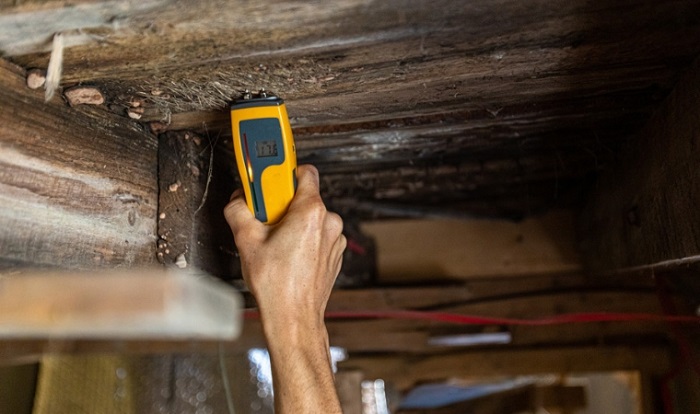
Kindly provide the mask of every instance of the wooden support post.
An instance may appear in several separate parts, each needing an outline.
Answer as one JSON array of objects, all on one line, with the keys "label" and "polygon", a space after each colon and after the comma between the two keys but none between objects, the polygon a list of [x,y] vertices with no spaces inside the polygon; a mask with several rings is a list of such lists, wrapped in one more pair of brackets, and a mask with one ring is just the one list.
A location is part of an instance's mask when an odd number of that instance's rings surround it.
[{"label": "wooden support post", "polygon": [[58,98],[44,104],[42,91],[28,89],[22,70],[0,59],[0,183],[0,268],[33,267],[68,267],[125,266],[155,262],[155,237],[157,193],[156,166],[156,140],[133,121],[111,114],[100,108],[70,108]]},{"label": "wooden support post", "polygon": [[232,236],[223,216],[223,209],[229,199],[235,185],[234,173],[235,163],[215,137],[182,131],[161,134],[159,138],[159,168],[158,259],[163,263],[183,268],[197,268],[226,279],[240,275],[240,265],[235,249]]},{"label": "wooden support post", "polygon": [[581,220],[582,247],[588,266],[595,270],[609,270],[646,265],[667,261],[683,263],[700,261],[700,119],[697,112],[700,107],[700,60],[696,60],[686,74],[677,84],[674,90],[652,117],[636,139],[630,142],[619,163],[601,177]]}]

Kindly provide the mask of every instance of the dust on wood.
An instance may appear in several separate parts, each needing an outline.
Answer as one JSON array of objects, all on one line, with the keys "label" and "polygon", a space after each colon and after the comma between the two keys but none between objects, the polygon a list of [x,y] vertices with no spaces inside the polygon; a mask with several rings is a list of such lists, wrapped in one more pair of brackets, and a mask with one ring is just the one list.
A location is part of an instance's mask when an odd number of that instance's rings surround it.
[{"label": "dust on wood", "polygon": [[240,265],[235,249],[232,236],[223,216],[223,209],[235,187],[234,162],[218,150],[220,144],[218,136],[200,135],[190,132],[169,132],[159,136],[159,179],[158,260],[166,264],[181,267],[194,267],[225,279],[240,277]]},{"label": "dust on wood", "polygon": [[[87,44],[66,48],[62,87],[88,82],[102,87],[112,111],[148,123],[155,134],[170,130],[200,130],[204,121],[212,134],[228,135],[226,102],[243,89],[266,88],[285,97],[299,143],[301,161],[317,163],[328,180],[326,194],[335,199],[357,200],[357,205],[383,204],[367,214],[381,216],[381,211],[446,207],[469,214],[517,218],[551,208],[579,206],[591,176],[613,160],[612,154],[627,137],[641,126],[655,105],[670,91],[679,73],[700,51],[698,44],[700,3],[692,0],[650,3],[640,0],[595,3],[584,2],[518,1],[435,2],[338,0],[321,7],[295,2],[278,2],[272,14],[269,7],[246,2],[235,8],[216,0],[202,2],[184,11],[176,1],[146,2],[141,13],[131,11],[117,17],[117,25],[87,31],[95,37]],[[12,59],[26,67],[46,67],[47,53],[13,55]]]}]

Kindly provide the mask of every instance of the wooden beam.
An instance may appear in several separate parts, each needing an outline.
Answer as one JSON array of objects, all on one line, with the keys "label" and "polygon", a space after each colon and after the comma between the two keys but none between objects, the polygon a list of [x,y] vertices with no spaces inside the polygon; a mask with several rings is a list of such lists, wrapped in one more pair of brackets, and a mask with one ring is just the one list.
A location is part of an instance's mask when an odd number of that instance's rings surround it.
[{"label": "wooden beam", "polygon": [[700,59],[696,61],[634,141],[630,142],[618,163],[601,177],[580,222],[583,249],[587,265],[593,270],[612,270],[653,264],[668,261],[667,265],[685,265],[692,261],[700,261],[700,189],[700,177],[698,173],[700,140],[700,118],[694,109],[700,107]]},{"label": "wooden beam", "polygon": [[361,369],[367,379],[378,378],[393,382],[400,388],[404,389],[419,381],[433,381],[444,380],[452,377],[469,378],[505,375],[526,375],[552,373],[590,372],[624,370],[637,370],[653,373],[665,373],[671,365],[667,348],[617,346],[613,347],[552,348],[487,351],[468,351],[451,354],[417,357],[395,356],[353,357],[339,364],[344,369]]},{"label": "wooden beam", "polygon": [[378,279],[386,283],[403,283],[420,280],[427,276],[445,279],[467,279],[471,277],[504,277],[549,273],[573,272],[580,269],[579,259],[575,248],[573,216],[565,212],[558,212],[539,217],[531,218],[519,223],[491,220],[408,220],[365,223],[362,227],[364,232],[376,239]]},{"label": "wooden beam", "polygon": [[[242,4],[231,10],[204,4],[183,14],[175,1],[144,2],[138,7],[119,13],[119,25],[111,24],[109,6],[92,6],[81,27],[81,8],[62,10],[66,21],[79,24],[63,28],[41,24],[41,11],[23,16],[25,24],[8,31],[7,38],[26,38],[26,27],[39,26],[35,32],[41,40],[60,30],[78,29],[97,30],[109,40],[98,48],[90,44],[97,40],[87,36],[87,43],[67,50],[64,62],[64,83],[92,82],[105,84],[117,101],[125,101],[138,92],[178,113],[189,109],[221,109],[236,90],[264,86],[300,103],[292,116],[310,122],[341,120],[351,117],[455,108],[466,105],[485,106],[494,111],[513,102],[535,102],[540,95],[594,96],[666,86],[673,74],[664,63],[688,60],[697,52],[693,40],[700,30],[696,23],[672,24],[676,16],[698,12],[697,4],[689,0],[645,8],[642,1],[628,4],[624,11],[629,32],[619,29],[620,7],[619,3],[591,6],[584,2],[562,3],[553,9],[547,1],[532,1],[526,9],[511,0],[499,3],[497,20],[491,2],[481,1],[465,5],[444,1],[439,6],[443,13],[433,13],[436,6],[395,0],[369,8],[358,0],[335,0],[327,10],[284,1],[273,13],[266,13],[266,26],[252,25],[250,17],[262,13],[256,6]],[[14,57],[24,65],[45,67],[46,53]],[[150,28],[158,35],[143,35],[142,24],[153,21],[163,22]],[[644,32],[643,41],[628,33]],[[15,55],[35,51],[36,47],[28,47]],[[651,30],[648,20],[657,19]],[[464,30],[464,21],[469,22],[469,30]]]},{"label": "wooden beam", "polygon": [[27,89],[23,70],[0,59],[0,101],[4,103],[0,116],[0,229],[0,268],[35,267],[69,267],[124,266],[153,263],[155,259],[155,234],[157,201],[156,140],[134,122],[99,109],[69,108],[57,97],[45,104],[42,92]]},{"label": "wooden beam", "polygon": [[[586,278],[575,276],[565,277],[545,276],[520,279],[471,281],[463,285],[452,285],[444,287],[340,290],[333,293],[328,306],[328,312],[366,311],[427,310],[496,317],[530,318],[549,317],[570,312],[636,312],[659,313],[655,293],[646,287],[630,286],[628,291],[607,287],[604,280],[601,285],[579,283]],[[511,344],[503,345],[509,349],[526,346],[563,346],[603,344],[664,343],[667,339],[667,325],[660,322],[646,323],[613,322],[543,326],[482,326],[459,325],[423,320],[379,319],[360,320],[330,319],[327,323],[331,344],[345,348],[356,355],[381,352],[398,352],[419,355],[444,353],[463,348],[432,344],[431,338],[444,337],[493,332],[510,332]],[[144,341],[132,340],[110,341],[54,340],[14,341],[0,343],[0,356],[7,360],[49,352],[87,353],[117,351],[128,353],[163,353],[200,351],[205,352],[217,352],[217,343],[204,341]],[[240,338],[226,347],[232,351],[241,351],[253,347],[265,347],[265,343],[259,321],[250,319],[245,321]]]}]

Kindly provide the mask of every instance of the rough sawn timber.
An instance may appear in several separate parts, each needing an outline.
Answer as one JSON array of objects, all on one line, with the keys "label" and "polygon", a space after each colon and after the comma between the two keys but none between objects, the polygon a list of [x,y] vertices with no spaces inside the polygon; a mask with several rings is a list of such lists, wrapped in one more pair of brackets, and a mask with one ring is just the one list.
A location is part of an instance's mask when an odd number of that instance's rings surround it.
[{"label": "rough sawn timber", "polygon": [[[350,214],[404,216],[444,207],[467,214],[518,218],[556,206],[579,206],[589,177],[614,160],[613,153],[626,138],[641,127],[653,108],[673,87],[681,70],[699,54],[700,4],[694,0],[652,2],[644,0],[586,1],[498,0],[416,2],[408,0],[336,0],[322,4],[281,1],[271,7],[249,2],[202,1],[185,9],[177,1],[143,1],[142,10],[109,10],[86,2],[70,11],[51,1],[45,8],[55,7],[71,16],[91,7],[101,9],[81,32],[90,34],[89,42],[65,50],[63,87],[87,82],[103,87],[112,110],[124,115],[137,101],[145,122],[157,121],[160,128],[202,130],[204,122],[213,134],[229,129],[224,103],[243,89],[264,87],[285,97],[298,139],[300,160],[321,166],[326,196],[351,200],[342,207]],[[25,67],[46,67],[48,54],[29,48],[10,57]],[[26,4],[5,9],[22,13],[25,21],[37,23],[43,11]],[[54,26],[45,27],[45,38],[54,32]]]},{"label": "rough sawn timber", "polygon": [[583,250],[589,266],[595,270],[613,270],[670,261],[669,265],[683,268],[693,262],[700,262],[700,155],[700,117],[697,112],[700,107],[700,60],[696,60],[692,67],[634,140],[623,151],[620,163],[600,178],[595,191],[581,221],[581,234]]},{"label": "rough sawn timber", "polygon": [[138,124],[99,109],[71,109],[58,97],[44,104],[42,91],[33,91],[26,87],[24,70],[0,60],[0,184],[0,268],[39,267],[83,268],[101,266],[125,266],[153,263],[155,258],[155,231],[157,202],[156,159],[156,138],[144,132]]}]

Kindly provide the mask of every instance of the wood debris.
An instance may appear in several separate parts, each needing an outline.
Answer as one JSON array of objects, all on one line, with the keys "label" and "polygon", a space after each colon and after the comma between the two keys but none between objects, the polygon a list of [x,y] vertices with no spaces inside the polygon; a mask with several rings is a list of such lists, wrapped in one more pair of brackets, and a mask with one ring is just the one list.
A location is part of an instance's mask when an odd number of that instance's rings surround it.
[{"label": "wood debris", "polygon": [[27,86],[31,89],[37,89],[45,85],[46,79],[46,74],[44,70],[38,69],[33,69],[28,71],[26,81]]},{"label": "wood debris", "polygon": [[64,93],[64,95],[71,106],[82,105],[80,104],[100,105],[104,103],[104,97],[101,91],[95,87],[89,86],[79,86],[68,89]]}]

